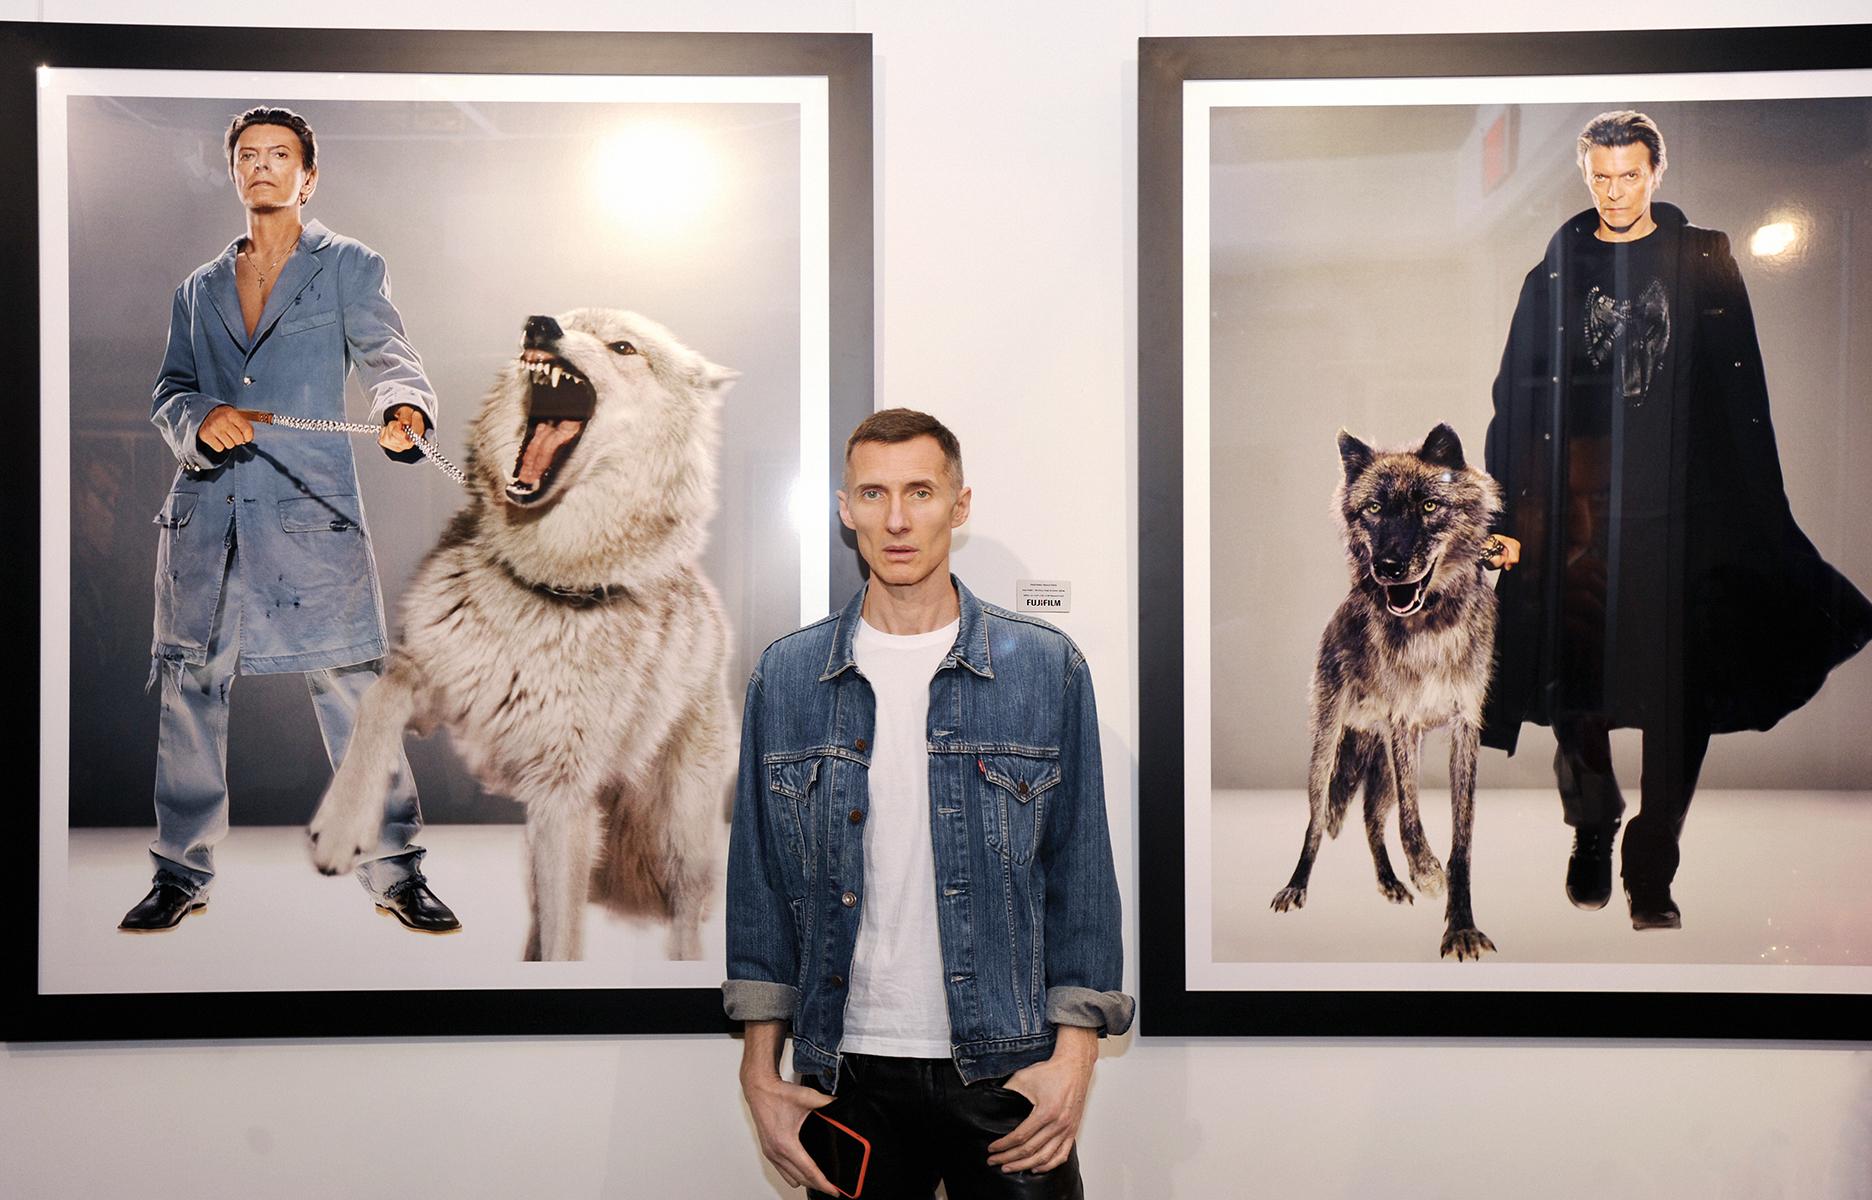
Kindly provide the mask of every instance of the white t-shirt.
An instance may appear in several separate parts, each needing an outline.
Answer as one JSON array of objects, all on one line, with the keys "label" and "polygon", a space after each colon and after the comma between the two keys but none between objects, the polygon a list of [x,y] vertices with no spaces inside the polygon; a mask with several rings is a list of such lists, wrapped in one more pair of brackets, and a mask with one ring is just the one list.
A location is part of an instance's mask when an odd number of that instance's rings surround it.
[{"label": "white t-shirt", "polygon": [[854,660],[876,695],[876,717],[869,771],[869,806],[864,826],[865,891],[850,978],[841,1051],[896,1057],[949,1058],[952,1050],[937,919],[935,872],[931,835],[927,717],[931,679],[958,635],[959,620],[928,633],[890,636],[861,621],[854,642]]}]

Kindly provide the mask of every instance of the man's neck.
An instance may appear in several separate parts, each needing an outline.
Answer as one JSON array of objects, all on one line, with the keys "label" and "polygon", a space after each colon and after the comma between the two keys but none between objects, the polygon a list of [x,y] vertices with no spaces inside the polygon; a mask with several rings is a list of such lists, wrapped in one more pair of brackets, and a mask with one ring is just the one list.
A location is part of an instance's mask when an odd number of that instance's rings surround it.
[{"label": "man's neck", "polygon": [[948,625],[959,618],[959,599],[946,564],[916,584],[897,586],[886,584],[873,577],[867,590],[861,613],[865,622],[881,632],[902,636],[930,632]]},{"label": "man's neck", "polygon": [[298,241],[303,229],[297,209],[282,208],[256,211],[249,210],[247,216],[247,248],[264,261],[271,261],[280,257]]},{"label": "man's neck", "polygon": [[1595,233],[1596,239],[1607,242],[1629,242],[1639,240],[1655,232],[1658,225],[1648,208],[1638,220],[1622,229],[1608,225],[1602,218]]}]

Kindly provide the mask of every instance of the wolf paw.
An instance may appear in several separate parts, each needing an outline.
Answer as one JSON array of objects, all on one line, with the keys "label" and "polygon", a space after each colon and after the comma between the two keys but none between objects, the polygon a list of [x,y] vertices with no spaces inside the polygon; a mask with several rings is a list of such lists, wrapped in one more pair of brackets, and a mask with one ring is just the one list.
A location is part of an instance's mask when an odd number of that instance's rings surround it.
[{"label": "wolf paw", "polygon": [[668,932],[666,944],[666,957],[671,961],[694,961],[702,958],[702,941],[698,924],[677,922],[672,924]]},{"label": "wolf paw", "polygon": [[1481,960],[1483,954],[1496,952],[1495,946],[1487,936],[1477,929],[1472,928],[1452,929],[1446,932],[1442,942],[1441,955],[1446,958],[1453,954],[1460,961],[1466,959]]},{"label": "wolf paw", "polygon": [[1432,857],[1421,863],[1412,863],[1410,869],[1412,881],[1419,891],[1428,896],[1433,897],[1442,895],[1446,888],[1446,877],[1443,867]]},{"label": "wolf paw", "polygon": [[1414,898],[1411,892],[1395,877],[1388,880],[1380,880],[1378,884],[1378,890],[1385,899],[1394,904],[1414,904]]},{"label": "wolf paw", "polygon": [[1283,912],[1304,907],[1306,897],[1306,887],[1289,887],[1281,890],[1274,898],[1270,907],[1277,912]]},{"label": "wolf paw", "polygon": [[324,875],[337,875],[349,872],[358,861],[369,854],[378,841],[380,816],[353,794],[341,793],[335,783],[328,791],[309,827],[313,865]]}]

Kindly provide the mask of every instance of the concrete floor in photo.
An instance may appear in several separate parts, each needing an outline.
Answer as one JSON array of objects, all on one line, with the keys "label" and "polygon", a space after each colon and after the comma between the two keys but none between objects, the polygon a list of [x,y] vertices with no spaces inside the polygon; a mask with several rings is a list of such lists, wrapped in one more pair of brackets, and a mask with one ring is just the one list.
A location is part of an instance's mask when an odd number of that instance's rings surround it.
[{"label": "concrete floor in photo", "polygon": [[[1563,886],[1573,830],[1563,824],[1559,799],[1552,791],[1483,790],[1477,800],[1472,896],[1476,925],[1496,944],[1499,962],[1539,962],[1872,965],[1872,887],[1867,884],[1872,845],[1872,792],[1714,791],[1697,793],[1681,839],[1682,863],[1672,893],[1684,915],[1681,930],[1633,931],[1614,867],[1613,899],[1600,911],[1577,910],[1567,899]],[[1419,895],[1411,905],[1393,905],[1379,894],[1357,802],[1337,840],[1324,840],[1302,910],[1274,913],[1269,902],[1287,882],[1299,855],[1307,820],[1306,797],[1301,790],[1216,791],[1212,816],[1213,958],[1214,962],[1435,962],[1440,954],[1444,899]],[[1426,831],[1439,861],[1448,862],[1450,809],[1447,789],[1425,789],[1420,804]],[[1395,871],[1410,886],[1393,811],[1387,837]]]},{"label": "concrete floor in photo", "polygon": [[416,934],[377,909],[354,876],[322,877],[310,864],[304,827],[235,827],[216,850],[216,876],[207,908],[172,930],[153,934],[122,934],[115,924],[149,888],[151,829],[83,829],[71,831],[69,866],[42,914],[41,988],[53,992],[280,990],[310,991],[353,988],[718,987],[724,975],[723,895],[720,882],[702,930],[703,961],[671,963],[665,956],[665,924],[649,919],[627,919],[590,905],[585,921],[585,960],[574,963],[520,962],[529,926],[522,825],[428,825],[418,839],[429,851],[423,866],[432,888],[462,919],[463,930],[447,935]]}]

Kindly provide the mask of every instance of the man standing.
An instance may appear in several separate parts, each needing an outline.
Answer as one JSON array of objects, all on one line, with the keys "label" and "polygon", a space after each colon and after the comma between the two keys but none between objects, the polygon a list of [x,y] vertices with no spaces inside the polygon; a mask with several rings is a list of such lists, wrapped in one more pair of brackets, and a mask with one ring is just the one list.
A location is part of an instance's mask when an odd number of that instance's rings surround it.
[{"label": "man standing", "polygon": [[[165,359],[154,391],[151,418],[178,458],[179,468],[159,516],[152,677],[161,679],[153,887],[119,924],[127,932],[165,931],[205,905],[213,874],[213,847],[227,830],[226,739],[229,692],[237,674],[305,672],[329,760],[343,757],[362,694],[377,677],[386,642],[382,605],[349,443],[339,435],[284,431],[259,437],[241,407],[307,418],[343,420],[346,375],[355,366],[383,429],[378,441],[391,458],[413,462],[422,456],[402,427],[421,433],[433,425],[434,394],[391,302],[384,261],[368,248],[300,217],[318,182],[315,136],[303,118],[286,108],[254,108],[235,118],[225,134],[230,176],[247,214],[247,234],[189,276],[176,291]],[[446,933],[460,927],[455,915],[427,888],[411,838],[421,825],[417,797],[405,762],[391,790],[377,858],[358,872],[374,902],[414,930]]]},{"label": "man standing", "polygon": [[1552,725],[1558,745],[1555,768],[1566,820],[1576,831],[1565,888],[1575,906],[1599,909],[1610,897],[1612,848],[1625,806],[1612,771],[1608,731],[1620,727],[1643,729],[1642,804],[1623,837],[1621,875],[1635,929],[1678,928],[1683,918],[1670,890],[1679,862],[1678,840],[1711,733],[1770,727],[1813,696],[1829,672],[1872,638],[1872,604],[1820,557],[1790,513],[1769,414],[1764,370],[1748,296],[1725,234],[1688,224],[1679,208],[1652,200],[1669,163],[1660,129],[1643,113],[1621,110],[1596,116],[1578,136],[1577,159],[1594,204],[1561,227],[1524,283],[1498,377],[1486,453],[1488,470],[1502,484],[1500,622],[1483,742],[1512,753],[1523,720]]},{"label": "man standing", "polygon": [[[940,1180],[951,1197],[1080,1197],[1075,1141],[1101,1035],[1129,1029],[1135,1001],[1123,992],[1119,901],[1106,821],[1096,714],[1087,663],[1071,641],[1046,623],[981,603],[948,572],[952,531],[967,519],[971,499],[954,434],[928,414],[894,408],[870,416],[849,436],[839,510],[870,572],[870,583],[838,613],[772,644],[748,687],[729,861],[727,1014],[745,1023],[742,1085],[764,1153],[790,1185],[834,1190],[800,1144],[811,1111],[831,1103],[839,1119],[872,1142],[865,1196],[930,1198]],[[782,1081],[777,1064],[789,1026],[804,1087]]]}]

